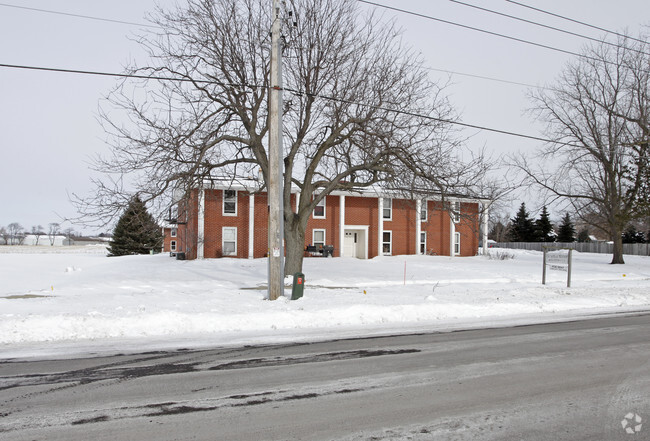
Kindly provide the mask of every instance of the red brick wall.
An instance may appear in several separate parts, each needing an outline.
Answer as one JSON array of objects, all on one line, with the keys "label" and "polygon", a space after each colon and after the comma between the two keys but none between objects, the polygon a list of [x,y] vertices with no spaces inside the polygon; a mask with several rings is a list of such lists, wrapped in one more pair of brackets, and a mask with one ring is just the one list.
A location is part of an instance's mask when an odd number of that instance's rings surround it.
[{"label": "red brick wall", "polygon": [[171,241],[176,241],[176,248],[175,252],[179,251],[183,251],[179,249],[179,245],[178,228],[177,231],[177,235],[174,237],[170,236],[173,228],[169,228],[167,227],[163,229],[164,240],[163,245],[163,252],[170,252],[171,250]]},{"label": "red brick wall", "polygon": [[365,225],[369,226],[368,239],[368,258],[377,257],[378,238],[377,236],[378,222],[378,200],[375,198],[358,197],[346,196],[345,201],[346,205],[345,214],[345,225]]},{"label": "red brick wall", "polygon": [[[206,190],[205,194],[204,247],[204,258],[222,257],[222,227],[237,227],[237,257],[244,258],[248,257],[249,195],[242,191],[237,191],[237,216],[223,216],[223,190]],[[416,202],[410,200],[392,199],[392,220],[384,220],[384,231],[392,231],[392,255],[412,254],[416,253]],[[377,257],[378,243],[378,198],[345,196],[345,224],[368,226],[368,258]],[[439,255],[449,255],[450,237],[449,239],[450,221],[448,212],[443,210],[441,202],[427,201],[428,220],[421,222],[421,231],[427,233],[427,252]],[[305,247],[313,242],[313,229],[326,229],[325,244],[334,245],[334,256],[341,256],[339,237],[340,197],[331,195],[326,197],[326,219],[316,219],[311,215],[307,223],[305,234]],[[198,195],[197,191],[193,191],[186,209],[179,209],[179,222],[186,214],[187,224],[178,226],[177,249],[185,252],[188,259],[196,258]],[[461,256],[474,256],[478,248],[478,203],[461,203],[461,221],[454,226],[461,235]],[[268,249],[268,210],[266,194],[256,194],[255,198],[254,217],[254,242],[253,246],[255,258],[266,257]],[[291,204],[295,208],[296,196],[291,196]],[[168,247],[168,241],[166,237],[164,246]]]},{"label": "red brick wall", "polygon": [[[427,233],[427,252],[439,255],[444,255],[448,256],[450,253],[450,217],[448,212],[442,209],[442,203],[437,201],[427,201],[428,214],[427,221],[421,223],[421,230]],[[455,224],[455,231],[461,233],[461,256],[472,256],[476,255],[478,248],[478,203],[461,203],[461,213],[460,222]]]},{"label": "red brick wall", "polygon": [[[204,232],[204,258],[219,257],[248,257],[248,240],[249,198],[248,194],[242,191],[237,191],[237,199],[236,216],[223,214],[223,190],[205,190],[205,209]],[[237,227],[236,256],[223,256],[222,231],[223,227]]]},{"label": "red brick wall", "polygon": [[[392,235],[392,255],[415,254],[415,242],[416,226],[415,222],[416,208],[416,202],[411,200],[392,199],[392,220],[384,220],[383,231],[391,231]],[[371,254],[376,256],[376,247]]]},{"label": "red brick wall", "polygon": [[[340,256],[339,243],[339,236],[340,200],[339,196],[329,195],[325,199],[325,219],[314,218],[313,213],[310,215],[305,232],[305,246],[313,244],[313,229],[325,229],[325,245],[334,245],[334,256]],[[295,199],[291,200],[295,205]]]}]

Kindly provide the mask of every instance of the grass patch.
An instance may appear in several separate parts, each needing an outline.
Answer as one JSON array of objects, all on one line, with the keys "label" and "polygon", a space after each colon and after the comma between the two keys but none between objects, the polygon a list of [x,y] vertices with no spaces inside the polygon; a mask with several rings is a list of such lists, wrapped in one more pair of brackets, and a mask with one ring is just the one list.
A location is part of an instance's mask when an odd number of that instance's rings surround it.
[{"label": "grass patch", "polygon": [[13,295],[1,297],[0,298],[13,300],[16,299],[25,299],[40,298],[44,298],[55,297],[53,296],[43,295],[29,294],[25,294],[23,295]]}]

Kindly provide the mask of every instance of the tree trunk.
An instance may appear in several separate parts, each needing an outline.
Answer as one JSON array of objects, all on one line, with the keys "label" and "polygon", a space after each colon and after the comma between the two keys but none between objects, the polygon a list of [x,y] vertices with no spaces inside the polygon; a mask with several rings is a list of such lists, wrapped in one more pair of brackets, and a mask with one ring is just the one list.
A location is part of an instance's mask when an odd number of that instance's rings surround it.
[{"label": "tree trunk", "polygon": [[615,227],[612,232],[613,250],[613,254],[611,264],[624,264],[623,253],[622,235],[622,231],[618,231]]},{"label": "tree trunk", "polygon": [[290,276],[298,272],[302,272],[302,267],[304,254],[305,232],[306,225],[301,222],[297,214],[293,214],[293,218],[289,222],[285,222],[285,240],[286,246],[285,269],[284,267],[285,277]]}]

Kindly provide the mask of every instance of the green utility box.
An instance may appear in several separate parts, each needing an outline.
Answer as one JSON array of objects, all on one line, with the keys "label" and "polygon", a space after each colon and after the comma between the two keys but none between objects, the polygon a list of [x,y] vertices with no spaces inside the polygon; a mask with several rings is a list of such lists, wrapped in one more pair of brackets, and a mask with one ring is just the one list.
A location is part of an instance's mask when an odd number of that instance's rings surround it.
[{"label": "green utility box", "polygon": [[297,300],[303,296],[304,286],[304,274],[300,272],[294,273],[293,280],[292,293],[291,300]]}]

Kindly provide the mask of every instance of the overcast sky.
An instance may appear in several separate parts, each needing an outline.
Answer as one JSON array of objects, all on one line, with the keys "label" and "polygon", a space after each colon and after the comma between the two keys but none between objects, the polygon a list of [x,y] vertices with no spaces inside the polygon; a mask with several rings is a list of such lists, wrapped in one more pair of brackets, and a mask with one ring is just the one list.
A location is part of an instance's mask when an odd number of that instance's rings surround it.
[{"label": "overcast sky", "polygon": [[[104,133],[96,119],[99,100],[116,84],[116,78],[0,67],[0,227],[16,221],[26,229],[75,217],[76,212],[69,200],[69,193],[85,195],[92,191],[88,161],[93,154],[108,152]],[[536,136],[540,135],[540,128],[524,112],[529,105],[526,96],[527,86],[474,77],[479,76],[535,86],[551,84],[571,55],[395,11],[381,10],[386,17],[393,17],[404,30],[404,40],[422,53],[434,79],[452,82],[446,92],[466,123]],[[0,64],[46,67],[120,73],[129,60],[144,60],[144,54],[130,38],[146,29],[140,26],[16,8],[10,5],[145,24],[145,15],[156,4],[173,4],[173,0],[114,0],[110,2],[92,2],[85,0],[1,0],[0,8]],[[447,0],[373,0],[378,3],[578,53],[586,40],[487,13]],[[523,3],[611,30],[628,30],[634,34],[650,22],[650,6],[643,0],[623,0],[616,2],[601,0],[520,0]],[[504,0],[465,0],[472,4],[598,38],[605,33],[533,11]],[[483,146],[493,153],[534,150],[540,142],[475,130],[466,130],[473,146]],[[72,225],[77,231],[94,232]],[[374,7],[360,3],[362,9]]]}]

